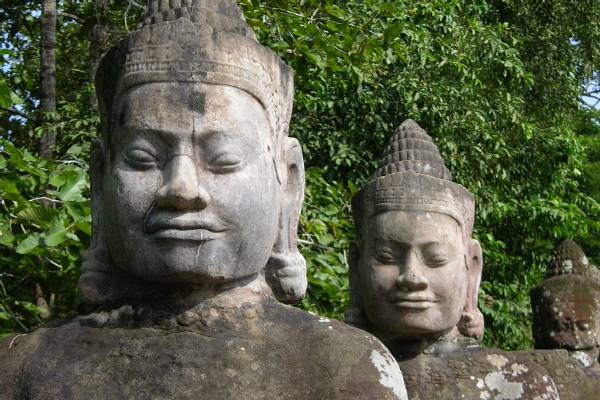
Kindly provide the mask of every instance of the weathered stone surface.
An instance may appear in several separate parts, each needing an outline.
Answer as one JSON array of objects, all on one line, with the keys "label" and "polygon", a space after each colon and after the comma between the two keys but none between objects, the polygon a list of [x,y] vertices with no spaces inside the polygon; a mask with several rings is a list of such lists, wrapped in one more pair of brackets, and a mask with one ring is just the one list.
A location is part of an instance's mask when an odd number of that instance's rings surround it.
[{"label": "weathered stone surface", "polygon": [[474,198],[464,187],[449,180],[451,174],[446,168],[432,139],[413,120],[407,120],[398,128],[386,150],[386,155],[375,175],[356,195],[352,203],[358,247],[350,272],[352,305],[370,322],[407,338],[417,337],[434,339],[453,330],[461,329],[463,334],[479,338],[483,336],[483,318],[477,306],[477,295],[481,278],[482,256],[479,243],[471,237],[474,217]]},{"label": "weathered stone surface", "polygon": [[532,289],[531,294],[533,313],[533,335],[535,342],[535,347],[543,349],[562,348],[572,351],[581,351],[588,352],[594,361],[594,365],[598,365],[598,350],[600,346],[600,280],[597,268],[589,264],[586,256],[576,243],[570,240],[566,240],[559,245],[555,257],[547,271],[547,277],[539,286]]},{"label": "weathered stone surface", "polygon": [[402,368],[409,399],[420,400],[445,399],[449,400],[462,399],[559,399],[557,392],[552,380],[546,371],[527,357],[514,353],[481,347],[475,340],[462,337],[451,340],[443,340],[433,344],[418,354],[410,354],[405,347],[398,349],[399,353],[395,352],[393,345],[391,349]]},{"label": "weathered stone surface", "polygon": [[562,399],[589,399],[597,397],[600,392],[600,366],[599,361],[600,339],[600,286],[599,271],[589,261],[581,249],[574,241],[567,239],[558,246],[555,256],[546,272],[546,279],[531,291],[531,298],[533,313],[533,335],[536,349],[565,349],[563,350],[539,350],[524,352],[548,370],[556,384]]},{"label": "weathered stone surface", "polygon": [[519,352],[525,356],[531,358],[538,364],[544,367],[553,379],[559,394],[561,400],[587,400],[597,398],[600,392],[600,371],[586,366],[563,349],[557,349],[553,350],[535,350]]},{"label": "weathered stone surface", "polygon": [[304,168],[299,142],[287,136],[293,96],[292,71],[271,51],[258,44],[234,0],[153,0],[140,26],[104,57],[96,76],[103,133],[93,157],[91,170],[93,242],[84,258],[80,286],[83,302],[94,313],[0,342],[0,398],[7,399],[367,399],[407,399],[401,372],[393,357],[378,340],[363,331],[280,304],[273,297],[286,302],[299,301],[306,289],[305,263],[296,246],[296,231],[303,198]]},{"label": "weathered stone surface", "polygon": [[358,192],[352,203],[356,227],[357,247],[350,264],[351,300],[353,308],[348,314],[348,321],[373,333],[392,351],[403,371],[410,399],[558,399],[558,394],[552,380],[544,369],[526,357],[480,346],[477,342],[483,335],[484,323],[477,301],[482,269],[482,252],[479,243],[472,238],[474,215],[474,197],[463,187],[453,182],[433,141],[415,122],[410,120],[403,123],[393,137],[375,177]]},{"label": "weathered stone surface", "polygon": [[71,321],[39,329],[29,335],[0,340],[0,363],[2,370],[0,398],[5,399],[200,399],[398,399],[402,390],[401,376],[393,359],[378,340],[364,332],[341,323],[304,312],[269,299],[256,302],[224,307],[222,302],[209,302],[180,313],[170,313],[163,310],[126,306],[113,313],[104,312],[78,317]]}]

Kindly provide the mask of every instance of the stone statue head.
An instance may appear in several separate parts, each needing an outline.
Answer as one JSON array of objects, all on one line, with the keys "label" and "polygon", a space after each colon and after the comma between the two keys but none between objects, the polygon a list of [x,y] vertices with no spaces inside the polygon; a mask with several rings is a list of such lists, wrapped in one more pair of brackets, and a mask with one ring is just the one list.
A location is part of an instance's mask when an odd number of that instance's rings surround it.
[{"label": "stone statue head", "polygon": [[540,285],[531,290],[531,299],[533,311],[533,334],[536,348],[563,348],[569,350],[589,350],[600,346],[600,282],[597,269],[590,265],[587,258],[579,246],[573,240],[565,240],[558,247],[557,252],[551,264],[547,270],[547,277]]},{"label": "stone statue head", "polygon": [[293,100],[293,79],[291,70],[276,54],[259,44],[234,0],[152,0],[138,28],[107,53],[99,66],[96,82],[101,118],[101,136],[92,161],[93,243],[84,258],[80,286],[83,302],[94,305],[112,303],[146,285],[175,284],[217,284],[234,282],[262,274],[278,299],[291,302],[301,299],[306,289],[305,263],[296,246],[296,231],[303,197],[304,171],[301,149],[297,141],[287,135]]},{"label": "stone statue head", "polygon": [[[476,305],[482,270],[482,255],[479,243],[471,237],[474,218],[474,198],[464,187],[451,181],[451,176],[431,138],[413,120],[407,120],[397,129],[385,151],[383,160],[373,179],[363,186],[353,199],[352,206],[356,230],[356,244],[350,267],[351,304],[354,310],[359,310],[366,323],[379,331],[404,339],[435,338],[454,331],[479,339],[483,336],[483,317]],[[349,313],[351,322],[356,311]]]}]

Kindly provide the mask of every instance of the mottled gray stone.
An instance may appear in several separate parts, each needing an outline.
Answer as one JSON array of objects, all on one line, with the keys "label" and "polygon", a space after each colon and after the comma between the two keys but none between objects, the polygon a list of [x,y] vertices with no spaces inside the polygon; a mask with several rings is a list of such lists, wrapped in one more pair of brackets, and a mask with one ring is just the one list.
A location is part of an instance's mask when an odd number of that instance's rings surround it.
[{"label": "mottled gray stone", "polygon": [[554,379],[562,399],[586,399],[595,398],[600,392],[600,365],[599,361],[600,341],[600,282],[598,269],[589,263],[587,257],[575,242],[567,239],[558,246],[555,257],[547,268],[545,281],[531,290],[531,298],[533,313],[533,335],[536,349],[548,349],[527,352],[538,362],[546,368]]},{"label": "mottled gray stone", "polygon": [[561,400],[587,400],[597,398],[600,391],[600,370],[587,367],[578,360],[570,356],[569,352],[563,349],[555,349],[553,350],[535,350],[519,352],[532,359],[547,370],[554,382],[559,393]]},{"label": "mottled gray stone", "polygon": [[368,399],[407,399],[402,375],[393,357],[377,339],[361,330],[278,303],[299,301],[307,290],[306,265],[296,246],[296,234],[304,187],[304,166],[299,142],[287,136],[293,97],[292,71],[271,50],[259,45],[234,0],[152,0],[141,24],[105,56],[98,70],[97,81],[102,133],[91,162],[93,241],[83,260],[80,290],[84,305],[91,313],[66,322],[51,324],[34,332],[0,341],[0,398],[5,399]]},{"label": "mottled gray stone", "polygon": [[464,187],[451,181],[451,176],[431,138],[414,121],[408,120],[399,127],[385,151],[382,163],[375,175],[357,194],[352,202],[357,241],[350,267],[352,309],[347,315],[347,321],[374,333],[392,352],[404,373],[409,399],[559,399],[553,380],[544,369],[526,357],[480,346],[477,341],[483,337],[484,325],[483,317],[476,304],[482,270],[482,252],[479,243],[472,238],[475,199]]},{"label": "mottled gray stone", "polygon": [[565,240],[558,246],[557,253],[547,271],[546,278],[540,285],[531,290],[531,299],[533,311],[533,335],[535,342],[535,347],[542,349],[563,348],[571,351],[579,351],[594,352],[594,364],[598,364],[598,350],[600,346],[600,280],[597,268],[589,264],[586,256],[576,243],[571,240]]},{"label": "mottled gray stone", "polygon": [[[358,330],[336,321],[330,321],[268,299],[234,306],[224,306],[222,301],[208,302],[181,313],[166,313],[157,321],[152,314],[141,320],[125,315],[96,314],[79,317],[71,321],[39,329],[27,335],[0,341],[0,364],[2,368],[1,399],[87,399],[276,399],[396,399],[393,390],[380,383],[399,371],[393,359],[377,339]],[[388,364],[380,365],[379,359],[385,360]]]},{"label": "mottled gray stone", "polygon": [[[401,366],[409,397],[412,400],[495,399],[558,399],[557,390],[552,379],[546,370],[532,361],[529,356],[482,347],[472,338],[458,337],[453,339],[444,338],[424,349],[420,349],[418,354],[413,354],[406,346],[399,343],[389,344],[390,348]],[[560,399],[564,400],[561,394]]]}]

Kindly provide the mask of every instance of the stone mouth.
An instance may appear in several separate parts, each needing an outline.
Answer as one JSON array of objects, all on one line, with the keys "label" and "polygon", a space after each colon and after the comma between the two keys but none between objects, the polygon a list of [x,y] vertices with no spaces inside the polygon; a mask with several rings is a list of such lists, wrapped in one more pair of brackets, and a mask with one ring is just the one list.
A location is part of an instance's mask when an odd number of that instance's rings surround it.
[{"label": "stone mouth", "polygon": [[398,308],[415,309],[428,309],[432,307],[436,304],[436,302],[426,301],[397,301],[392,303],[392,305]]},{"label": "stone mouth", "polygon": [[188,232],[185,234],[190,234],[195,233],[199,235],[205,234],[208,238],[227,231],[228,227],[212,218],[197,214],[190,215],[186,214],[174,216],[158,214],[149,219],[146,224],[145,233],[160,235],[161,234],[179,233]]},{"label": "stone mouth", "polygon": [[395,306],[399,308],[426,309],[435,306],[439,301],[434,297],[428,294],[416,293],[411,294],[395,293],[388,298],[388,302]]},{"label": "stone mouth", "polygon": [[224,232],[217,232],[201,228],[189,228],[181,229],[168,227],[166,228],[157,230],[151,233],[151,237],[160,239],[183,240],[201,242],[206,242],[220,238],[224,236]]}]

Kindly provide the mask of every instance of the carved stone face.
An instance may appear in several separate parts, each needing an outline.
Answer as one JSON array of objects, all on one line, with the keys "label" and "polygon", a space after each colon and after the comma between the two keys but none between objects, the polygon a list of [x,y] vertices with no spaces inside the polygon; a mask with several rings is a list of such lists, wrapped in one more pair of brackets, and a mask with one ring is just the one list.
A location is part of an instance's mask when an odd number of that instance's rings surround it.
[{"label": "carved stone face", "polygon": [[281,195],[272,156],[273,146],[270,129],[264,109],[255,98],[243,91],[229,86],[173,82],[144,84],[133,88],[121,97],[120,116],[114,132],[108,161],[105,165],[103,199],[107,241],[111,256],[119,267],[139,278],[157,282],[214,282],[233,281],[256,273],[265,266],[275,241]]},{"label": "carved stone face", "polygon": [[600,294],[583,276],[561,275],[549,279],[538,289],[531,294],[536,293],[532,298],[534,305],[534,336],[536,340],[536,346],[547,348],[563,348],[571,350],[584,350],[600,346]]},{"label": "carved stone face", "polygon": [[387,211],[376,215],[371,219],[365,241],[361,245],[359,270],[363,312],[371,323],[380,330],[396,334],[400,337],[415,338],[441,335],[455,327],[461,316],[467,296],[468,280],[465,262],[465,245],[459,225],[454,219],[444,214],[437,213],[404,211]]}]

